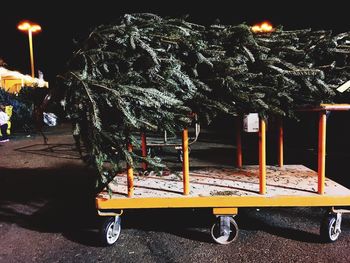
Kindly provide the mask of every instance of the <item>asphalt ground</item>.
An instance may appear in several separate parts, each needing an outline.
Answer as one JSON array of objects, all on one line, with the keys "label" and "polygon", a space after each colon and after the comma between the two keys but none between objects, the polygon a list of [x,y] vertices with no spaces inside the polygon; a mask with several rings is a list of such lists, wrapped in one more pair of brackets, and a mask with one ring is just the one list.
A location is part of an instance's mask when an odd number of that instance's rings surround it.
[{"label": "asphalt ground", "polygon": [[[239,228],[239,237],[235,242],[225,246],[214,243],[211,238],[209,229],[214,219],[210,209],[155,209],[126,211],[122,218],[122,231],[119,239],[113,247],[101,247],[98,229],[101,222],[96,213],[94,201],[94,183],[96,172],[81,161],[74,145],[69,126],[60,125],[47,130],[49,144],[44,146],[42,136],[21,134],[14,135],[8,143],[0,145],[0,262],[165,262],[350,262],[350,216],[343,215],[342,232],[337,242],[330,244],[321,242],[319,235],[320,222],[326,210],[322,208],[288,208],[240,209],[236,218]],[[192,147],[191,159],[202,164],[225,166],[233,162],[234,158],[231,154],[234,150],[230,138],[221,134],[214,136],[204,132],[200,135],[199,142]],[[291,161],[294,157],[312,168],[315,164],[315,155],[312,148],[300,154],[297,149],[292,147],[285,158]],[[328,155],[330,161],[331,173],[336,175],[337,162],[343,163],[349,160],[346,154]],[[168,162],[176,163],[176,153],[171,149],[166,149],[160,153]],[[255,162],[256,156],[252,151],[246,151],[246,162]],[[348,178],[341,172],[340,182],[349,187]]]}]

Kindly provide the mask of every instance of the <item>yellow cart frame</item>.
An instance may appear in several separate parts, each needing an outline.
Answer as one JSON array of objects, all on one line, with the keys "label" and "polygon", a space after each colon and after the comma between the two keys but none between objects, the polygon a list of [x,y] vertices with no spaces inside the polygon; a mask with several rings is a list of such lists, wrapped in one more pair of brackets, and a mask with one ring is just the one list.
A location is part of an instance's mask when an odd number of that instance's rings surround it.
[{"label": "yellow cart frame", "polygon": [[[96,205],[99,215],[104,216],[116,216],[103,225],[102,234],[104,238],[105,244],[110,245],[116,241],[115,237],[119,238],[120,228],[120,213],[114,212],[126,209],[157,208],[213,208],[213,214],[217,216],[219,220],[212,226],[212,237],[217,243],[226,244],[231,242],[237,238],[238,228],[232,217],[238,213],[238,208],[243,207],[331,207],[330,211],[321,227],[321,233],[325,241],[333,242],[337,239],[340,233],[341,213],[349,212],[346,210],[337,210],[333,208],[337,206],[350,206],[350,193],[345,195],[331,195],[325,194],[326,136],[326,114],[331,111],[346,111],[350,110],[350,104],[321,104],[320,106],[311,108],[300,109],[300,111],[308,111],[317,112],[319,120],[318,131],[318,151],[317,194],[305,196],[286,195],[274,196],[266,195],[266,124],[264,119],[260,118],[259,123],[259,196],[190,196],[190,179],[188,145],[188,129],[184,129],[182,135],[183,161],[182,166],[183,196],[166,198],[158,197],[150,197],[134,198],[134,186],[133,167],[127,166],[127,198],[111,198],[101,193],[96,198]],[[240,119],[236,119],[236,154],[237,158],[236,163],[236,168],[242,168],[243,162],[241,130],[242,123]],[[282,168],[284,166],[283,131],[283,122],[281,118],[278,127],[278,140],[279,144],[278,161],[278,166]],[[142,152],[145,156],[147,147],[144,133],[142,136]],[[132,151],[131,145],[129,145],[127,150]],[[144,163],[143,168],[147,167]]]}]

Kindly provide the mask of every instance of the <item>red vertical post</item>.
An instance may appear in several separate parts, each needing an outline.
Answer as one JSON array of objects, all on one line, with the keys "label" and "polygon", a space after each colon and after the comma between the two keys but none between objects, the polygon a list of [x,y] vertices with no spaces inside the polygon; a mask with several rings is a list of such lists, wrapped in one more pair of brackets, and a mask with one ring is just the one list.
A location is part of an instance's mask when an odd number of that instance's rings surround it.
[{"label": "red vertical post", "polygon": [[324,111],[319,113],[319,117],[318,146],[318,193],[320,194],[324,194],[325,188],[325,166],[326,146],[326,111],[325,113]]},{"label": "red vertical post", "polygon": [[265,194],[266,192],[266,125],[265,120],[260,117],[259,118],[259,193],[261,194]]},{"label": "red vertical post", "polygon": [[[145,158],[147,157],[147,144],[145,132],[142,132],[141,135],[141,145],[142,157]],[[142,170],[145,171],[147,170],[147,162],[143,161],[142,164]]]},{"label": "red vertical post", "polygon": [[[129,164],[127,164],[127,181],[128,193],[128,197],[132,197],[134,193],[134,185],[133,170],[132,166]],[[128,144],[128,150],[131,154],[132,150],[132,146],[129,142]]]},{"label": "red vertical post", "polygon": [[238,168],[242,168],[242,162],[243,164],[242,157],[242,121],[240,117],[238,116],[236,119],[236,165]]},{"label": "red vertical post", "polygon": [[188,142],[188,130],[186,127],[183,131],[182,141],[183,159],[183,187],[184,185],[183,194],[185,195],[189,195],[190,191],[189,176],[189,161]]}]

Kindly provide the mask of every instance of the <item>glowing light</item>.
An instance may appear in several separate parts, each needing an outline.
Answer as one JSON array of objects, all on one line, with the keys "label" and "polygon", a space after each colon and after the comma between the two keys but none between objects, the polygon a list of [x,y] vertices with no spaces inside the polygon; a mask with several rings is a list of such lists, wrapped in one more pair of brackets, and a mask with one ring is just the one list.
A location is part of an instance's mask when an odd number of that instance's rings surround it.
[{"label": "glowing light", "polygon": [[41,31],[41,26],[37,24],[29,22],[30,21],[24,21],[19,24],[18,24],[17,28],[22,31],[26,31],[37,32]]},{"label": "glowing light", "polygon": [[266,22],[263,22],[259,24],[257,24],[251,27],[251,30],[255,33],[266,33],[273,32],[275,30],[270,22],[264,21]]}]

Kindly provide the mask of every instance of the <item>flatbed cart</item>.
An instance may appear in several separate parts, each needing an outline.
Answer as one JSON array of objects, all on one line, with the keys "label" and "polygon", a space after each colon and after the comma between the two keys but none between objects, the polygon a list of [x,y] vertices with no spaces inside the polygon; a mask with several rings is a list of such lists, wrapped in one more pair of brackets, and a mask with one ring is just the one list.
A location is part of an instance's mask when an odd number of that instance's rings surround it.
[{"label": "flatbed cart", "polygon": [[323,104],[317,107],[302,109],[304,111],[312,111],[317,112],[319,117],[318,160],[318,172],[301,165],[284,165],[283,154],[283,122],[279,122],[278,131],[279,150],[277,166],[266,166],[266,124],[263,119],[259,119],[259,165],[242,166],[241,121],[238,121],[236,137],[237,149],[237,160],[236,167],[231,169],[223,168],[210,168],[189,170],[188,143],[188,130],[184,128],[182,142],[183,154],[182,175],[172,174],[168,176],[143,176],[134,178],[132,167],[127,167],[126,173],[116,174],[117,184],[111,183],[112,197],[105,191],[100,192],[96,198],[96,205],[99,216],[106,216],[100,231],[102,240],[105,245],[113,245],[117,240],[121,231],[121,217],[123,210],[130,209],[165,208],[212,208],[217,219],[211,228],[211,235],[214,241],[220,244],[229,244],[237,238],[239,229],[233,217],[238,214],[238,208],[256,207],[329,207],[328,212],[322,220],[320,230],[321,238],[326,242],[333,242],[337,240],[341,232],[341,224],[342,214],[350,211],[343,209],[337,209],[336,207],[350,206],[350,190],[325,176],[326,136],[326,116],[331,111],[345,111],[350,110],[350,104]]}]

